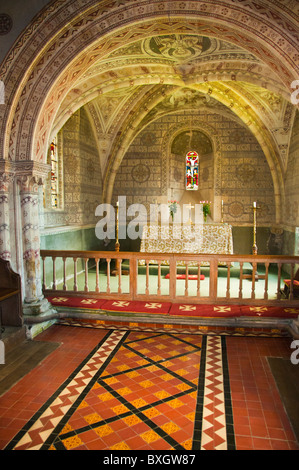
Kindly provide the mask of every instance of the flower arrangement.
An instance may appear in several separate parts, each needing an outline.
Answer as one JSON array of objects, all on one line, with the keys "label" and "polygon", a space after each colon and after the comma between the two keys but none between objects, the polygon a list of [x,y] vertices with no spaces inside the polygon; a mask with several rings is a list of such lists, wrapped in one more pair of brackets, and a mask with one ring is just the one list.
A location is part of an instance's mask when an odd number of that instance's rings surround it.
[{"label": "flower arrangement", "polygon": [[203,212],[205,223],[207,219],[207,216],[211,214],[210,207],[211,201],[200,201],[200,204],[203,204]]},{"label": "flower arrangement", "polygon": [[174,200],[170,200],[169,202],[168,200],[170,214],[172,218],[172,220],[174,219],[174,215],[177,211],[177,207],[178,201]]}]

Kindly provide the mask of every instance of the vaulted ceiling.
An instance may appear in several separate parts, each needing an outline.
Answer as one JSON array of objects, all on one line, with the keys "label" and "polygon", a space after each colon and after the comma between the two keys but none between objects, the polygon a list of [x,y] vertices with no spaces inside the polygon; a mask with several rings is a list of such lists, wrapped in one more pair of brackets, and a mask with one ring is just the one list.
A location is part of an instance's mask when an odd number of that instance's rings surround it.
[{"label": "vaulted ceiling", "polygon": [[47,149],[52,137],[61,129],[72,114],[82,107],[87,111],[97,142],[103,177],[103,199],[110,202],[114,178],[125,154],[136,135],[150,123],[164,115],[184,109],[191,118],[206,110],[226,114],[248,128],[256,138],[265,154],[273,179],[278,221],[284,203],[285,181],[293,122],[298,108],[291,100],[292,84],[298,77],[298,24],[299,6],[297,0],[91,0],[85,2],[69,0],[52,0],[23,32],[1,65],[1,76],[5,84],[6,99],[10,106],[0,108],[0,150],[5,161],[32,162],[29,167],[40,173],[46,172]]},{"label": "vaulted ceiling", "polygon": [[57,114],[52,134],[56,133],[76,110],[84,106],[88,113],[96,135],[103,173],[112,151],[120,163],[125,150],[140,131],[151,122],[161,116],[178,110],[189,109],[191,114],[205,107],[218,112],[228,114],[251,128],[264,150],[277,155],[277,163],[283,171],[287,163],[288,149],[295,109],[290,102],[289,96],[275,72],[254,55],[241,47],[220,39],[192,34],[175,34],[154,35],[122,46],[93,64],[78,80],[72,87],[65,98]]}]

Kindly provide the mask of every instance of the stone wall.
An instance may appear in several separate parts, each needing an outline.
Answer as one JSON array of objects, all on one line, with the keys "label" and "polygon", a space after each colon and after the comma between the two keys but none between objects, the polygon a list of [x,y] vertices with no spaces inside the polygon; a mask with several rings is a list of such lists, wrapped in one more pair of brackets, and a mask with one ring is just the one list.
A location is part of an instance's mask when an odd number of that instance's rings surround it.
[{"label": "stone wall", "polygon": [[62,209],[46,209],[44,213],[44,223],[45,227],[69,226],[84,226],[96,223],[95,212],[97,205],[101,203],[102,191],[102,177],[96,142],[86,113],[82,107],[68,121],[59,133],[59,150],[63,156],[63,178],[64,182],[62,199],[63,199]]}]

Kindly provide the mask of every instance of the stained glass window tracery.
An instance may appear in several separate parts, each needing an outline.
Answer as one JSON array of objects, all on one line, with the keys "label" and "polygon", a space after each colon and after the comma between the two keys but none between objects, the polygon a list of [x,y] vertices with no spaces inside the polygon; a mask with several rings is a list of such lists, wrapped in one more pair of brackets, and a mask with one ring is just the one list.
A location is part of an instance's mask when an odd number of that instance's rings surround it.
[{"label": "stained glass window tracery", "polygon": [[186,190],[198,190],[198,177],[199,169],[198,171],[199,163],[199,157],[196,151],[189,151],[186,156]]}]

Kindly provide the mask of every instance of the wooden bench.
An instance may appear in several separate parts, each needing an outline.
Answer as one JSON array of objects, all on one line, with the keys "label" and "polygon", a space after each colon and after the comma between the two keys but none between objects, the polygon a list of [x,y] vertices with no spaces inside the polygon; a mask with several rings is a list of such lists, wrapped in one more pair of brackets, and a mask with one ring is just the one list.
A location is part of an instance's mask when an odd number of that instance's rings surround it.
[{"label": "wooden bench", "polygon": [[11,269],[10,262],[0,259],[0,322],[1,332],[7,326],[14,326],[18,327],[23,325],[22,303],[21,286],[21,277]]}]

